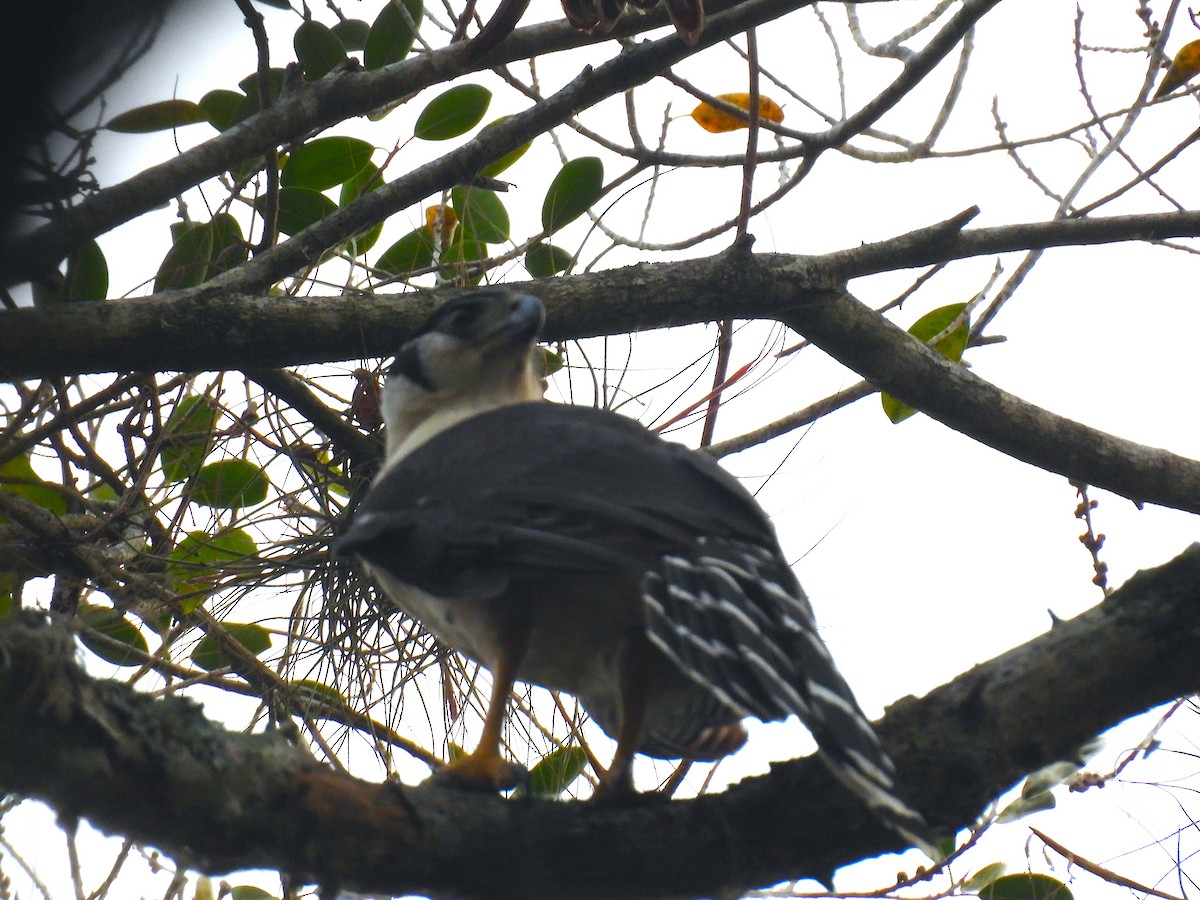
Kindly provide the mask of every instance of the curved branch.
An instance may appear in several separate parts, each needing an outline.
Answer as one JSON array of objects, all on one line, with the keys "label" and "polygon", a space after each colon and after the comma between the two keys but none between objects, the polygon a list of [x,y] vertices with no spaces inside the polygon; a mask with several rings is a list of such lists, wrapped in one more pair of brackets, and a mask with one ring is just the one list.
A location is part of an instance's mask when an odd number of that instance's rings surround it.
[{"label": "curved branch", "polygon": [[1139,504],[1149,502],[1200,514],[1200,462],[1115,436],[1035,406],[971,373],[964,365],[952,363],[844,292],[837,292],[815,302],[805,297],[781,320],[880,389],[917,408],[955,430],[1012,457],[1080,482],[1110,490]]},{"label": "curved branch", "polygon": [[[278,736],[226,732],[203,718],[197,705],[179,697],[153,699],[114,682],[92,680],[79,668],[69,631],[40,614],[27,611],[0,623],[0,787],[47,801],[64,817],[83,816],[102,829],[153,844],[209,873],[251,867],[279,868],[300,879],[369,892],[450,894],[467,898],[712,897],[808,875],[827,878],[838,865],[897,848],[897,839],[876,825],[812,758],[786,763],[717,795],[672,803],[651,798],[632,806],[505,800],[436,788],[372,784],[333,772]],[[934,825],[949,830],[969,823],[984,806],[1023,774],[1057,760],[1069,759],[1088,738],[1132,715],[1200,687],[1200,546],[1193,546],[1172,562],[1134,577],[1099,606],[918,699],[905,698],[878,724],[910,798]]]}]

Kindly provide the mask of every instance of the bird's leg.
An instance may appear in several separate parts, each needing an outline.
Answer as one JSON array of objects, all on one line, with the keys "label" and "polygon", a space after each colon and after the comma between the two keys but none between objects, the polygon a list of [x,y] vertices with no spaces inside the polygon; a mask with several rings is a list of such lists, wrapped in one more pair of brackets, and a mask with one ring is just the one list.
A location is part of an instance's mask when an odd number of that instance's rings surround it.
[{"label": "bird's leg", "polygon": [[491,668],[493,683],[482,732],[475,750],[467,756],[442,768],[436,774],[437,780],[448,780],[458,786],[481,791],[495,791],[512,789],[525,782],[527,775],[525,767],[504,759],[499,750],[507,708],[528,636],[528,628],[522,624],[509,629],[503,640],[498,660]]},{"label": "bird's leg", "polygon": [[642,742],[648,702],[656,669],[648,644],[645,648],[638,646],[627,651],[620,672],[621,717],[615,753],[607,771],[602,777],[594,795],[598,799],[611,799],[631,796],[636,793],[632,774],[632,761]]}]

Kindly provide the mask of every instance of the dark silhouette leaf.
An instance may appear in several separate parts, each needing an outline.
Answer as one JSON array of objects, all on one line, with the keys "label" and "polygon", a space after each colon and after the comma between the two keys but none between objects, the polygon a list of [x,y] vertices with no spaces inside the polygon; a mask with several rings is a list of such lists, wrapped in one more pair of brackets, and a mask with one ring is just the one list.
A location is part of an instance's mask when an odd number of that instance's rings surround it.
[{"label": "dark silhouette leaf", "polygon": [[347,59],[346,50],[342,42],[331,28],[315,20],[307,19],[299,26],[293,36],[293,46],[306,78],[310,80],[319,79]]},{"label": "dark silhouette leaf", "polygon": [[490,90],[480,85],[472,84],[462,84],[449,89],[430,102],[421,113],[414,128],[414,135],[424,140],[435,141],[447,140],[462,135],[476,126],[487,111],[492,95]]},{"label": "dark silhouette leaf", "polygon": [[259,466],[243,459],[227,459],[205,465],[197,474],[190,486],[190,499],[199,504],[215,508],[236,509],[256,505],[266,499],[269,483],[266,474]]},{"label": "dark silhouette leaf", "polygon": [[556,231],[585,213],[601,195],[603,186],[603,163],[599,158],[589,156],[568,161],[554,178],[545,197],[542,210],[542,227],[549,232]]},{"label": "dark silhouette leaf", "polygon": [[390,2],[385,4],[372,25],[364,43],[364,66],[369,69],[379,68],[403,60],[410,51],[423,15],[423,0],[403,0],[403,7],[407,15]]},{"label": "dark silhouette leaf", "polygon": [[104,126],[107,130],[123,133],[148,133],[176,128],[209,120],[206,112],[199,104],[183,99],[171,99],[142,106],[117,115]]}]

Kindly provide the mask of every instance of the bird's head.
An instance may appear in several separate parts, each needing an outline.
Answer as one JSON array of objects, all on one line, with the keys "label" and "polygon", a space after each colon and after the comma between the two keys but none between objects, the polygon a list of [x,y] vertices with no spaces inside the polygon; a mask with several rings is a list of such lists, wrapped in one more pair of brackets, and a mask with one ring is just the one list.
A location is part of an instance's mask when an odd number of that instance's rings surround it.
[{"label": "bird's head", "polygon": [[386,469],[445,428],[487,410],[518,403],[541,400],[544,388],[534,352],[545,319],[542,303],[533,296],[494,289],[453,300],[436,309],[399,349],[388,373],[381,404],[387,431]]}]

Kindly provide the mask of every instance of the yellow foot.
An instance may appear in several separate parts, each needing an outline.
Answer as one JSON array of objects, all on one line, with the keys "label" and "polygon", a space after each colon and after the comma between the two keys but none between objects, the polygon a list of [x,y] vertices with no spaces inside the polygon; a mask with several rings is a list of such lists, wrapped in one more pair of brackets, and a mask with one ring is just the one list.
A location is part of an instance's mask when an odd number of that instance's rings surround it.
[{"label": "yellow foot", "polygon": [[496,792],[513,789],[528,782],[528,770],[520,764],[506,761],[495,753],[481,753],[477,752],[438,769],[431,778],[432,782],[479,792]]}]

